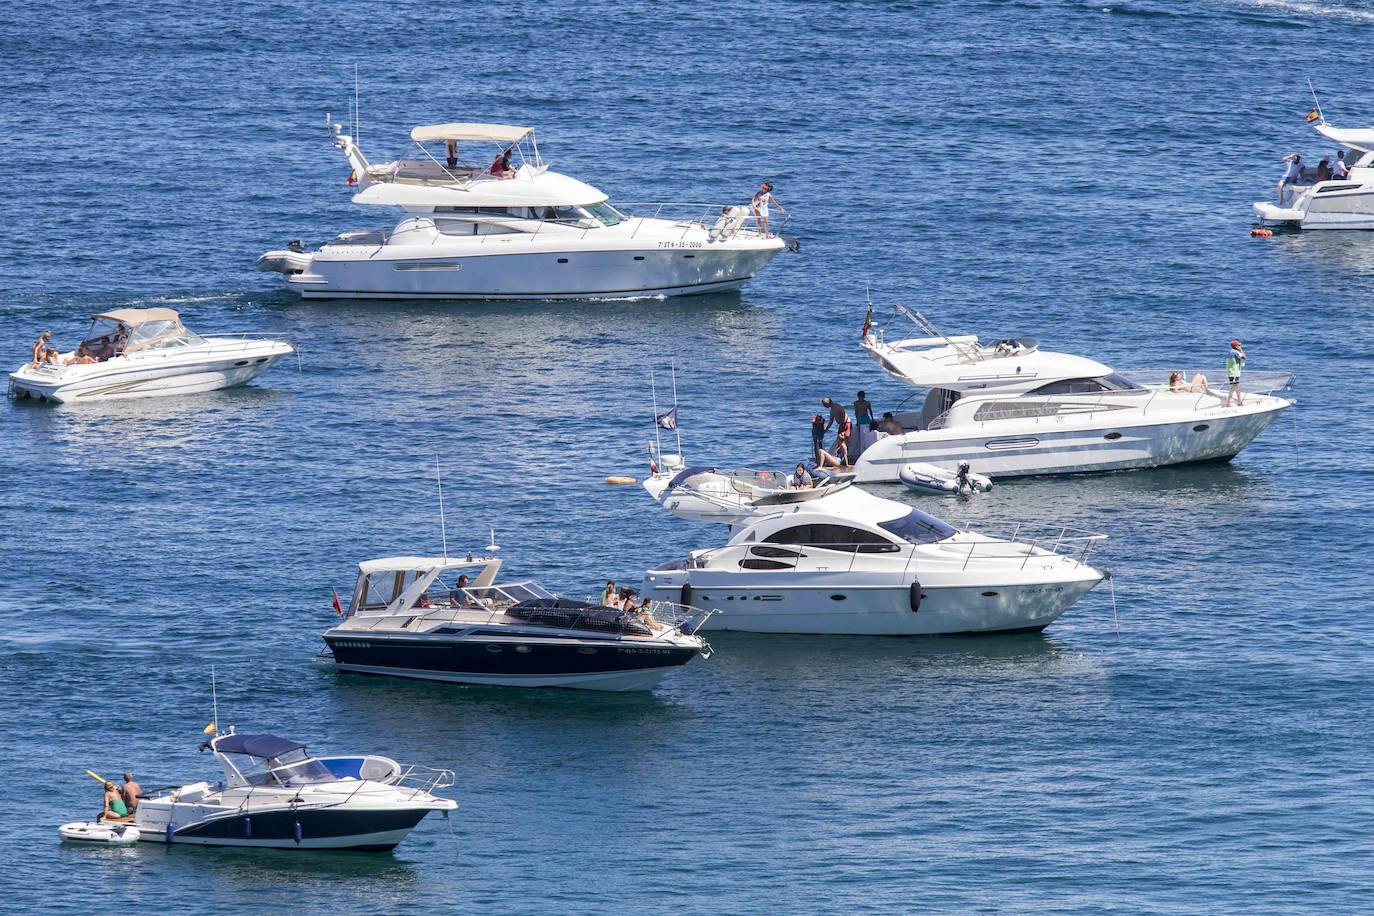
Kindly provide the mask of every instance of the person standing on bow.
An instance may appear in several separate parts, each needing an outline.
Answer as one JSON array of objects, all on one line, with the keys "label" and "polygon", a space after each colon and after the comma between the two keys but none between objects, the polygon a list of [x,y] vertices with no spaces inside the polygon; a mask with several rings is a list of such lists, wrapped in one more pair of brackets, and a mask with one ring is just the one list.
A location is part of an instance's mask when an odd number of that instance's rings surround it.
[{"label": "person standing on bow", "polygon": [[1242,371],[1247,358],[1240,341],[1234,339],[1230,344],[1230,351],[1226,360],[1226,368],[1228,384],[1228,394],[1224,406],[1230,407],[1234,399],[1236,406],[1243,406],[1243,395],[1240,388]]},{"label": "person standing on bow", "polygon": [[769,218],[770,214],[770,204],[777,206],[782,213],[786,214],[787,212],[772,194],[773,186],[771,182],[762,182],[759,191],[755,193],[752,199],[751,206],[759,230],[764,238],[770,238]]}]

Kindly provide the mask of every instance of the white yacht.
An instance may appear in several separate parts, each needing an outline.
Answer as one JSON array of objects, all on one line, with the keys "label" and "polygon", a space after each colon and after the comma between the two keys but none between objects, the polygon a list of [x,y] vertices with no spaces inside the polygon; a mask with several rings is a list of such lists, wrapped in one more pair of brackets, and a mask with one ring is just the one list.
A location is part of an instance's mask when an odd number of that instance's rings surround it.
[{"label": "white yacht", "polygon": [[1145,370],[1124,374],[1091,359],[1043,350],[1032,338],[1005,339],[982,345],[976,336],[945,337],[918,313],[909,316],[933,336],[889,342],[874,328],[861,344],[890,376],[926,391],[920,409],[894,412],[903,434],[879,435],[853,462],[857,481],[898,481],[901,468],[916,461],[953,469],[966,462],[972,471],[990,478],[1130,469],[1194,462],[1231,460],[1294,401],[1267,393],[1288,388],[1293,377],[1288,373],[1245,372],[1242,403],[1228,406],[1226,378],[1206,380],[1194,369],[1183,373],[1184,384],[1169,385],[1169,371]]},{"label": "white yacht", "polygon": [[721,472],[712,467],[685,467],[679,455],[664,454],[642,486],[654,500],[676,516],[695,521],[720,523],[732,526],[769,506],[816,499],[847,485],[853,475],[838,475],[818,479],[811,489],[791,489],[786,475],[775,471],[741,468],[731,472]]},{"label": "white yacht", "polygon": [[956,529],[906,504],[877,497],[854,485],[840,485],[815,498],[741,506],[726,546],[695,551],[687,558],[646,571],[644,594],[717,612],[704,626],[709,629],[802,634],[909,635],[986,634],[1043,630],[1105,577],[1085,562],[1088,553],[1105,535],[1059,529],[1043,540],[998,538]]},{"label": "white yacht", "polygon": [[[269,734],[236,734],[232,728],[209,738],[203,745],[213,752],[225,778],[216,784],[204,781],[158,791],[139,801],[132,822],[138,840],[182,844],[369,851],[392,850],[432,810],[447,816],[458,803],[431,793],[454,784],[453,772],[400,764],[382,756],[315,757],[307,753],[305,743]],[[82,839],[80,833],[98,834],[93,824],[65,825],[63,837]]]},{"label": "white yacht", "polygon": [[1292,226],[1307,230],[1330,229],[1374,229],[1374,128],[1356,129],[1337,129],[1320,120],[1313,124],[1318,133],[1340,146],[1345,152],[1344,163],[1350,172],[1346,178],[1295,184],[1285,189],[1285,199],[1282,203],[1256,202],[1251,208],[1260,222]]},{"label": "white yacht", "polygon": [[532,582],[497,583],[502,561],[492,556],[459,558],[394,557],[361,562],[353,597],[342,620],[323,635],[341,671],[480,685],[526,687],[565,687],[607,691],[650,690],[669,674],[711,650],[696,630],[709,615],[659,600],[639,614],[557,596]]},{"label": "white yacht", "polygon": [[245,384],[295,350],[285,341],[240,335],[202,335],[191,332],[181,322],[178,312],[170,308],[127,308],[94,315],[91,328],[79,347],[36,366],[28,362],[10,375],[10,394],[62,404],[149,397],[210,391]]},{"label": "white yacht", "polygon": [[[532,128],[492,124],[448,123],[414,128],[414,156],[374,166],[338,124],[332,125],[333,139],[353,167],[357,204],[401,208],[406,215],[392,228],[347,233],[311,252],[300,243],[261,255],[258,268],[283,273],[287,286],[306,298],[437,299],[531,299],[660,297],[737,289],[787,246],[774,227],[765,236],[746,205],[648,205],[636,214],[613,206],[599,189],[553,170],[541,159]],[[512,154],[505,168],[497,163],[506,151]]]}]

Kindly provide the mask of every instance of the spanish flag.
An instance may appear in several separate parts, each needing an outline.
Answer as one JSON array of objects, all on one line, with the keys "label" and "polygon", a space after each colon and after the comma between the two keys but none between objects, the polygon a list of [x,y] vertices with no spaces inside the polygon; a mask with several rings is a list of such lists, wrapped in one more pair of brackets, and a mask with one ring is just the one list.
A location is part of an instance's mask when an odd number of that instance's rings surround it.
[{"label": "spanish flag", "polygon": [[346,185],[351,186],[355,186],[358,182],[358,178],[356,170],[350,171],[350,176],[346,180]]},{"label": "spanish flag", "polygon": [[332,604],[337,616],[343,616],[343,611],[339,597],[336,590],[332,590]]},{"label": "spanish flag", "polygon": [[1318,109],[1314,108],[1308,112],[1305,119],[1307,123],[1311,124],[1321,122],[1323,119]]},{"label": "spanish flag", "polygon": [[217,728],[216,722],[211,721],[203,730],[203,735],[211,735],[215,733]]}]

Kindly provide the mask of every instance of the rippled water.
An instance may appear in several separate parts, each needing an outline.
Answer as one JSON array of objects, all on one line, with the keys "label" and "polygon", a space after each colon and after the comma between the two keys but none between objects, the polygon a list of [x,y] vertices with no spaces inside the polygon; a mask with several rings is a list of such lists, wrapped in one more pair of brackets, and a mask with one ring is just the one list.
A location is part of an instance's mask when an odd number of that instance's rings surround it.
[{"label": "rippled water", "polygon": [[[89,910],[308,911],[1016,910],[1347,911],[1367,907],[1374,815],[1368,766],[1371,458],[1367,373],[1374,235],[1248,237],[1250,201],[1272,194],[1281,153],[1328,154],[1302,124],[1310,75],[1336,124],[1369,124],[1374,13],[1358,2],[757,3],[744,8],[550,2],[529,7],[347,2],[295,10],[256,1],[233,6],[39,2],[0,10],[1,346],[17,366],[41,326],[72,342],[90,311],[117,305],[171,304],[197,329],[279,331],[300,344],[302,369],[284,363],[244,390],[57,411],[18,403],[0,409],[0,521],[9,573],[0,578],[0,722],[10,905]],[[1295,370],[1299,404],[1230,465],[1009,483],[977,501],[921,500],[922,507],[978,528],[1064,523],[1106,531],[1117,596],[1099,588],[1042,636],[946,640],[717,636],[717,653],[644,696],[468,689],[339,676],[316,657],[333,587],[347,591],[357,559],[439,548],[432,468],[444,466],[450,542],[480,546],[494,527],[512,573],[578,594],[718,539],[720,532],[666,517],[637,489],[604,485],[608,473],[642,473],[650,368],[676,363],[685,447],[693,461],[784,466],[808,446],[807,418],[821,396],[865,389],[882,410],[906,395],[856,348],[866,283],[879,303],[907,301],[955,332],[1025,335],[1120,366],[1218,365],[1230,337],[1244,339],[1253,369]],[[802,242],[738,295],[637,303],[484,305],[300,303],[251,267],[261,249],[388,222],[351,205],[323,117],[345,113],[356,63],[362,81],[364,148],[399,154],[411,125],[447,119],[534,124],[548,159],[622,200],[739,200],[770,176]],[[99,789],[81,771],[135,769],[146,786],[210,775],[193,746],[209,714],[209,668],[218,670],[222,722],[298,736],[319,750],[372,751],[459,771],[453,828],[428,820],[392,855],[276,854],[253,850],[63,848],[53,828],[96,811]]]}]

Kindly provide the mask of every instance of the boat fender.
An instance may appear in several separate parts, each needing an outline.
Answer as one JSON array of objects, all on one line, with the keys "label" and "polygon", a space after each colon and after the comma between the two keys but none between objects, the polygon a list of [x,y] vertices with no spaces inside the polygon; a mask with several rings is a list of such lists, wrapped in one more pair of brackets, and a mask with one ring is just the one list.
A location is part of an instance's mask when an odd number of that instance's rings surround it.
[{"label": "boat fender", "polygon": [[1250,231],[1251,237],[1268,238],[1273,237],[1273,231],[1265,228],[1255,228]]},{"label": "boat fender", "polygon": [[684,583],[681,589],[680,603],[686,607],[692,607],[693,591],[690,583]]},{"label": "boat fender", "polygon": [[913,580],[910,589],[910,608],[913,613],[919,612],[922,598],[921,586],[918,580]]},{"label": "boat fender", "polygon": [[244,821],[245,839],[252,839],[252,831],[251,816],[245,816]]},{"label": "boat fender", "polygon": [[294,821],[294,839],[296,844],[299,845],[302,840],[302,829],[299,820]]},{"label": "boat fender", "polygon": [[605,481],[610,484],[633,484],[637,482],[635,478],[627,476],[608,476]]},{"label": "boat fender", "polygon": [[173,822],[169,819],[165,832],[167,844],[172,844],[173,842],[174,827]]}]

